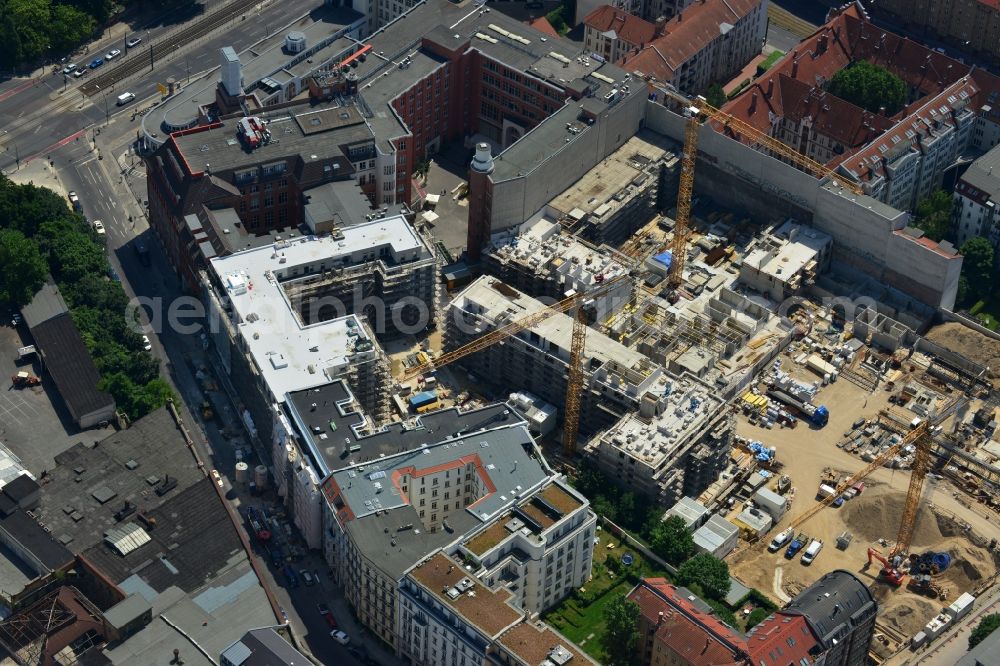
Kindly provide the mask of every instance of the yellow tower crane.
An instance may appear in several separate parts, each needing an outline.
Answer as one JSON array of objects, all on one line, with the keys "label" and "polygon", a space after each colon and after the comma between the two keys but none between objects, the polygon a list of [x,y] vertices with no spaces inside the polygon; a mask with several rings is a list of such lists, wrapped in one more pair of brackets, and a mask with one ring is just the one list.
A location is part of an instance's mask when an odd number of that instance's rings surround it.
[{"label": "yellow tower crane", "polygon": [[580,408],[586,379],[583,364],[587,326],[586,303],[605,297],[623,282],[631,280],[630,274],[622,274],[606,281],[599,288],[571,296],[547,308],[525,316],[487,333],[466,344],[418,366],[406,369],[399,377],[399,381],[407,381],[436,368],[442,367],[474,353],[478,352],[536,325],[556,314],[574,310],[572,335],[564,416],[563,448],[566,455],[571,457],[575,452],[579,423]]},{"label": "yellow tower crane", "polygon": [[668,280],[668,286],[675,291],[683,281],[682,273],[686,262],[687,246],[691,236],[690,217],[699,131],[702,117],[708,121],[718,123],[725,134],[738,140],[744,137],[751,146],[758,145],[768,150],[772,154],[819,178],[830,178],[841,186],[857,194],[864,194],[861,185],[842,176],[833,169],[808,157],[755,127],[711,105],[701,96],[691,100],[673,90],[658,88],[662,95],[680,104],[687,119],[685,126],[685,137],[682,155],[674,233],[669,248],[672,256]]}]

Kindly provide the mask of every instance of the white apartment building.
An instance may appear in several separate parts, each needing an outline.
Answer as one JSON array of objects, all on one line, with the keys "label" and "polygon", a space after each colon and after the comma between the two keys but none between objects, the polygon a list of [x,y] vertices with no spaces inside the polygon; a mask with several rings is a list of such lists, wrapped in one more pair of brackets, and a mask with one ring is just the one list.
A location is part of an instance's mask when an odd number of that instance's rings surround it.
[{"label": "white apartment building", "polygon": [[977,236],[985,237],[1000,251],[1000,145],[973,162],[959,180],[954,191],[955,211],[955,229],[959,248],[968,239]]},{"label": "white apartment building", "polygon": [[[516,554],[523,562],[478,561],[470,556],[465,564],[478,563],[461,573],[510,601],[513,615],[521,616],[522,609],[543,610],[589,578],[596,518],[585,499],[570,488],[548,466],[529,433],[528,425],[509,405],[494,405],[465,413],[453,408],[421,415],[411,422],[375,429],[354,408],[355,404],[343,381],[290,395],[293,421],[304,435],[302,444],[318,462],[324,497],[324,554],[359,619],[402,655],[421,663],[438,663],[440,646],[431,647],[404,614],[413,613],[420,596],[405,581],[408,570],[438,552],[458,553],[467,543],[517,517],[520,521],[518,539],[527,540]],[[481,659],[483,646],[507,625],[472,637],[454,655],[457,659],[475,646]],[[567,572],[552,570],[562,564]]]},{"label": "white apartment building", "polygon": [[543,612],[557,603],[574,589],[585,584],[591,573],[596,518],[585,499],[561,483],[554,482],[526,502],[519,505],[463,542],[459,550],[466,562],[471,562],[478,578],[490,587],[499,585],[514,594],[516,604],[532,613]]}]

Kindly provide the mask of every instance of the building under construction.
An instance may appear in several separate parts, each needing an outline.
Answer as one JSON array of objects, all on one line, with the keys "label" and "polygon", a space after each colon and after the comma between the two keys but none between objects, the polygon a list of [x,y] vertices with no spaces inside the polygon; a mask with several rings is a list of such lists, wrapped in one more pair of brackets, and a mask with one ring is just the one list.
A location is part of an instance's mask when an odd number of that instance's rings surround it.
[{"label": "building under construction", "polygon": [[652,218],[656,212],[670,207],[675,200],[680,169],[677,145],[662,135],[641,130],[617,150],[595,166],[575,183],[553,199],[547,207],[569,231],[595,244],[620,245]]},{"label": "building under construction", "polygon": [[661,506],[672,506],[683,497],[696,497],[716,480],[728,461],[735,421],[714,387],[687,373],[676,379],[669,379],[662,392],[643,394],[638,412],[626,415],[600,436],[593,438],[586,448],[586,453],[610,478]]},{"label": "building under construction", "polygon": [[709,290],[682,312],[662,298],[648,295],[607,318],[601,327],[608,335],[639,352],[675,375],[686,373],[711,382],[728,397],[748,378],[756,374],[788,342],[790,329],[781,326],[776,318],[762,306],[727,287],[710,283]]},{"label": "building under construction", "polygon": [[[557,313],[530,328],[465,358],[461,362],[472,372],[506,392],[513,390],[529,391],[560,409],[565,407],[573,323],[571,316]],[[592,432],[607,428],[626,414],[636,411],[646,392],[662,393],[667,381],[662,368],[638,352],[628,348],[595,330],[589,330],[582,360],[586,386],[581,399],[581,431]],[[453,300],[446,318],[445,349],[454,349],[490,331],[545,308],[542,303],[490,276],[483,276],[471,284]]]},{"label": "building under construction", "polygon": [[[495,234],[491,245],[483,255],[483,268],[485,272],[498,278],[507,284],[535,298],[546,297],[560,299],[566,297],[569,292],[584,293],[600,287],[607,281],[629,272],[632,259],[605,245],[597,247],[576,237],[562,233],[559,224],[544,217],[523,224],[513,229],[511,234]],[[619,289],[612,292],[612,300],[623,302],[628,300],[631,285],[623,280]]]},{"label": "building under construction", "polygon": [[[340,377],[347,381],[364,410],[379,424],[388,417],[389,364],[367,320],[356,313],[346,314],[337,308],[352,308],[352,301],[340,301],[338,296],[323,297],[321,307],[329,306],[331,314],[320,311],[315,323],[300,317],[302,293],[290,297],[286,290],[288,285],[298,286],[303,276],[331,274],[330,281],[338,279],[337,268],[353,268],[349,260],[361,256],[370,270],[392,256],[398,264],[409,255],[418,266],[425,262],[426,247],[411,235],[409,247],[391,245],[383,237],[391,220],[379,220],[368,230],[365,225],[347,230],[347,240],[337,240],[338,236],[304,237],[271,246],[259,247],[212,260],[203,277],[212,343],[224,371],[245,406],[241,416],[252,432],[262,432],[261,439],[268,440],[275,424],[276,406],[284,403],[289,393],[322,385]],[[362,236],[350,237],[356,229]]]},{"label": "building under construction", "polygon": [[397,215],[367,222],[336,231],[298,265],[284,267],[283,291],[306,326],[349,314],[363,315],[379,338],[393,337],[403,333],[414,334],[434,324],[436,276],[435,256],[430,246],[404,217]]}]

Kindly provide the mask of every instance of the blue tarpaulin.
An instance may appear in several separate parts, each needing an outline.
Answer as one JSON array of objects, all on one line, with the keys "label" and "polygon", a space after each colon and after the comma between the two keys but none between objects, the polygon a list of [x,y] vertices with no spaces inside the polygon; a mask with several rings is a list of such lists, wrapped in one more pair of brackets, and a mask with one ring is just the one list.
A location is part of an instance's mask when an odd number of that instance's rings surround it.
[{"label": "blue tarpaulin", "polygon": [[672,262],[672,255],[670,251],[665,251],[665,252],[658,254],[654,256],[654,260],[664,265],[668,270],[671,266]]}]

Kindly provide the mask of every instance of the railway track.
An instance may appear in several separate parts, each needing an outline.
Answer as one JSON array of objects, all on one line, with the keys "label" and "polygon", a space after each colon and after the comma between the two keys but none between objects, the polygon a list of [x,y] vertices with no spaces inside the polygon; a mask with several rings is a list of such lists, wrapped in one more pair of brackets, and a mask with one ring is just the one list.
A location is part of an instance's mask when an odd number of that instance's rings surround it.
[{"label": "railway track", "polygon": [[200,39],[235,18],[235,16],[265,3],[260,0],[234,0],[218,10],[161,38],[146,49],[137,49],[135,54],[81,85],[78,90],[85,95],[90,96],[111,90],[113,86],[137,74],[150,65],[150,58],[154,63],[175,52],[181,47]]}]

